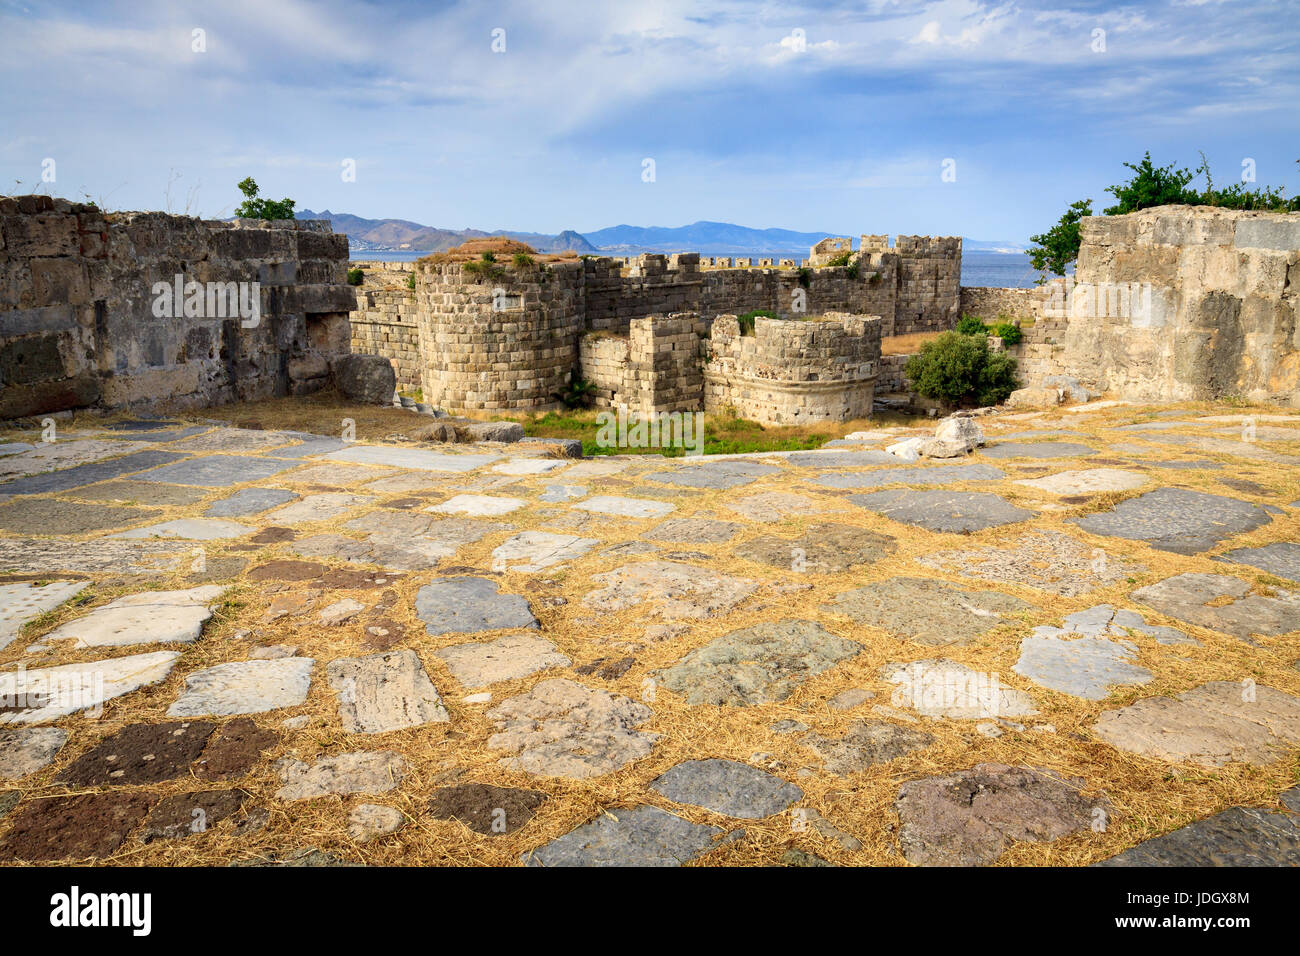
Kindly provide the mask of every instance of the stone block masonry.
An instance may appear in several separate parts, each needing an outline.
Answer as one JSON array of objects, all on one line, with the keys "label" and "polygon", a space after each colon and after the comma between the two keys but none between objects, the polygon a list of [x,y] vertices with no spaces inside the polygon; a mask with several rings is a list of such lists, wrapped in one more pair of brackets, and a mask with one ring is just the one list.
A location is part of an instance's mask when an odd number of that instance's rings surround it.
[{"label": "stone block masonry", "polygon": [[[354,291],[346,284],[347,240],[321,221],[215,222],[158,213],[105,213],[95,207],[43,195],[0,199],[0,419],[92,406],[108,409],[179,410],[316,390],[328,384],[330,361],[349,352],[349,314],[355,307]],[[159,308],[157,287],[170,287],[180,275],[184,302]],[[257,305],[255,318],[240,314],[240,293]]]},{"label": "stone block masonry", "polygon": [[408,282],[415,270],[415,263],[353,262],[350,267],[363,270],[363,282],[356,289],[356,310],[350,313],[351,331],[351,348],[354,353],[379,355],[391,359],[399,387],[418,388],[422,385],[418,329],[415,306],[415,293]]}]

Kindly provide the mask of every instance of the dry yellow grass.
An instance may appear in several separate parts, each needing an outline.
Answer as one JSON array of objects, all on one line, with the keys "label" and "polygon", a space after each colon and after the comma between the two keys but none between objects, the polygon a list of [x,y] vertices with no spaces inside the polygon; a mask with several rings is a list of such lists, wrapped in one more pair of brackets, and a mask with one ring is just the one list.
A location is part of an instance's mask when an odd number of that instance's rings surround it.
[{"label": "dry yellow grass", "polygon": [[[599,613],[583,606],[594,573],[619,565],[600,553],[604,546],[634,539],[657,523],[598,516],[574,533],[602,539],[602,547],[563,567],[531,576],[509,571],[495,576],[504,592],[528,595],[546,637],[577,664],[633,652],[637,663],[617,681],[580,680],[639,700],[648,676],[724,633],[786,616],[810,619],[865,646],[860,654],[807,681],[785,702],[743,708],[688,706],[676,695],[657,688],[646,730],[663,735],[648,757],[593,781],[541,779],[500,766],[503,754],[486,746],[494,729],[481,705],[471,705],[434,651],[453,644],[491,639],[498,633],[428,637],[413,611],[415,594],[436,572],[404,573],[390,585],[400,595],[390,616],[407,630],[402,646],[416,649],[451,713],[451,723],[373,736],[344,733],[324,671],[328,660],[368,653],[361,623],[325,628],[311,614],[260,625],[270,594],[241,575],[200,642],[188,647],[168,681],[109,703],[100,721],[67,721],[73,741],[52,767],[21,783],[29,796],[67,792],[51,781],[58,769],[101,737],[134,721],[159,721],[193,670],[246,657],[250,642],[232,640],[235,631],[252,628],[256,643],[290,643],[317,661],[309,699],[300,707],[256,716],[260,725],[277,729],[286,717],[307,716],[240,786],[272,816],[266,829],[235,839],[226,823],[199,838],[126,846],[108,862],[117,865],[217,865],[312,845],[357,863],[412,865],[502,865],[606,811],[652,803],[690,820],[735,829],[736,822],[704,810],[672,804],[649,790],[649,782],[681,760],[718,756],[748,762],[755,753],[771,754],[765,765],[802,788],[806,805],[864,843],[852,853],[813,832],[796,832],[789,814],[743,823],[747,837],[701,857],[700,865],[769,865],[794,846],[843,865],[896,865],[893,801],[901,782],[990,761],[1052,768],[1106,793],[1116,809],[1105,833],[1083,833],[1051,844],[1016,843],[1000,865],[1085,865],[1108,857],[1145,839],[1234,805],[1276,806],[1276,794],[1300,781],[1300,755],[1260,767],[1235,764],[1214,770],[1126,755],[1096,739],[1090,729],[1100,713],[1148,696],[1180,693],[1207,681],[1248,679],[1300,697],[1300,641],[1295,634],[1259,639],[1259,647],[1140,608],[1149,623],[1180,627],[1203,643],[1167,646],[1137,635],[1138,663],[1156,674],[1147,686],[1120,688],[1105,701],[1088,702],[1041,688],[1013,673],[1021,638],[1032,627],[1103,602],[1130,608],[1134,588],[1186,571],[1236,575],[1265,588],[1281,583],[1247,568],[1153,550],[1141,542],[1092,536],[1066,520],[1098,508],[1097,500],[1042,513],[1031,527],[1065,532],[1086,545],[1147,568],[1130,579],[1078,597],[1064,598],[1019,585],[978,581],[919,566],[914,558],[937,551],[1013,545],[1032,525],[1020,524],[967,535],[936,535],[854,507],[770,524],[748,523],[734,542],[685,546],[710,555],[709,569],[759,581],[765,587],[731,614],[695,621],[673,640],[645,644],[646,607]],[[823,735],[841,735],[869,709],[833,711],[824,702],[847,688],[868,688],[885,704],[893,687],[879,677],[884,664],[946,656],[1032,694],[1042,712],[1025,723],[1053,725],[1055,733],[1009,730],[997,740],[981,736],[964,720],[924,721],[936,745],[847,777],[827,773],[795,735],[774,735],[769,726],[780,719],[799,719]],[[820,609],[839,592],[906,574],[1003,589],[1034,606],[968,645],[926,648]],[[897,551],[872,565],[806,578],[734,557],[734,545],[764,534],[795,535],[823,519],[894,536]],[[276,800],[275,760],[375,749],[394,750],[406,759],[409,774],[392,793],[287,803]],[[424,810],[431,792],[444,783],[474,781],[542,790],[551,796],[528,825],[508,835],[482,837],[456,822],[432,819]],[[358,439],[382,439],[414,416],[396,410],[320,407],[310,400],[285,400],[212,414],[266,427],[335,432],[340,416],[356,419]],[[1267,503],[1300,499],[1300,473],[1289,466],[1167,448],[1168,457],[1223,460],[1222,471],[1142,468],[1154,481],[1265,502],[1222,486],[1219,478],[1246,476],[1278,491]],[[739,489],[655,492],[679,506],[674,518],[705,514],[745,522],[725,505],[738,496],[791,490],[838,507],[843,496],[807,483],[790,468]],[[442,564],[489,568],[491,550],[520,529],[564,530],[554,518],[568,509],[540,505],[508,515],[512,530],[493,533]],[[345,833],[348,809],[364,801],[397,806],[410,822],[399,834],[370,844],[354,844]],[[995,492],[1030,508],[1055,501],[1009,479],[1087,465],[1064,461],[999,464],[1008,480],[950,487]],[[1160,451],[1162,447],[1103,427],[1135,418],[1133,408],[1116,408],[1080,417],[1070,425],[1102,449],[1118,440]],[[1300,518],[1287,511],[1264,527],[1231,540],[1233,548],[1298,538]],[[591,493],[625,494],[644,487],[636,473],[663,464],[648,460],[606,479],[584,479]],[[24,658],[23,646],[86,607],[48,614],[0,656],[0,668]],[[209,557],[252,556],[254,566],[289,554],[283,544],[245,552],[238,541],[209,548]],[[91,605],[141,587],[140,580],[98,580]],[[533,685],[537,675],[492,686],[494,704]],[[433,504],[455,493],[463,478],[436,481],[422,497]],[[301,526],[300,534],[337,530],[367,507],[336,521]],[[188,587],[190,574],[147,580],[147,588]],[[165,511],[162,519],[200,515],[209,500]],[[48,663],[92,660],[94,652],[59,650]],[[156,794],[186,792],[197,782],[184,779],[151,788]],[[375,592],[323,594],[318,607],[347,595],[372,604]],[[1198,403],[1185,406],[1188,416],[1238,410]],[[540,475],[515,487],[536,489],[557,479]],[[307,493],[288,472],[273,483]],[[1044,425],[1056,424],[1067,412],[1038,415]],[[1003,429],[1037,427],[1022,418]]]}]

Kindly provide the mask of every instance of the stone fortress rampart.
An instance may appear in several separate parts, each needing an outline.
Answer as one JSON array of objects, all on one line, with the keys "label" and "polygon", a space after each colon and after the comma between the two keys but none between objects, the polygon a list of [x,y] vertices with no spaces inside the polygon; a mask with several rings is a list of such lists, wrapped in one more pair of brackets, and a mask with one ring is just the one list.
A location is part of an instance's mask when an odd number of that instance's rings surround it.
[{"label": "stone fortress rampart", "polygon": [[[805,268],[701,266],[699,254],[648,254],[626,259],[594,257],[526,264],[430,261],[414,263],[414,290],[395,264],[357,263],[365,273],[352,321],[352,349],[390,357],[403,385],[422,388],[424,401],[454,411],[517,411],[556,408],[569,385],[583,378],[595,384],[597,403],[644,413],[727,407],[760,421],[841,420],[869,415],[881,336],[952,329],[959,314],[961,238],[899,236],[892,247],[887,236],[866,236],[842,264],[816,246]],[[740,334],[736,316],[763,309],[785,317],[780,320],[758,320],[752,334]]]}]

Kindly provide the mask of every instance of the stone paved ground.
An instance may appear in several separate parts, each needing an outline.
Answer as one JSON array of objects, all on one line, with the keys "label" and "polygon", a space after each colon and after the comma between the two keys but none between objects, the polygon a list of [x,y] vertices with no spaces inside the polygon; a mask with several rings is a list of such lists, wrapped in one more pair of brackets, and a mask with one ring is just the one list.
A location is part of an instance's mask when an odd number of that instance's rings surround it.
[{"label": "stone paved ground", "polygon": [[1300,416],[1281,415],[1239,442],[1241,410],[1204,405],[1166,409],[1111,405],[981,417],[988,443],[964,461],[904,463],[882,449],[922,430],[887,426],[830,450],[695,462],[642,456],[571,462],[526,445],[438,446],[388,438],[400,423],[351,443],[278,426],[276,404],[240,410],[264,428],[227,427],[195,419],[148,423],[65,421],[55,444],[14,428],[0,436],[0,862],[93,861],[122,864],[766,865],[1300,863],[1300,470]]}]

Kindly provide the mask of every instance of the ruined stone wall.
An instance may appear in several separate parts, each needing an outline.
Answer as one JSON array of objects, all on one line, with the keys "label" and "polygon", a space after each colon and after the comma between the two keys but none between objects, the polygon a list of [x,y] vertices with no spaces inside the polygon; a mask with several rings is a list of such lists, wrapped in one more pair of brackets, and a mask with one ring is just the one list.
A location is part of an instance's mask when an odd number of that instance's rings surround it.
[{"label": "ruined stone wall", "polygon": [[557,396],[568,387],[579,359],[578,337],[584,326],[582,287],[584,265],[581,260],[526,267],[499,265],[477,273],[459,263],[418,263],[416,300],[423,400],[444,408],[459,410],[513,410],[558,408],[562,403]]},{"label": "ruined stone wall", "polygon": [[1045,287],[1022,288],[976,287],[961,286],[960,290],[959,313],[979,318],[988,324],[1001,320],[1028,319],[1035,320],[1042,316]]},{"label": "ruined stone wall", "polygon": [[374,354],[389,358],[394,368],[399,387],[417,388],[421,386],[421,366],[415,293],[409,286],[409,277],[414,273],[415,263],[353,262],[351,267],[363,269],[362,285],[356,288],[356,309],[350,314],[352,351],[361,354]]},{"label": "ruined stone wall", "polygon": [[1138,401],[1191,400],[1234,396],[1300,407],[1300,215],[1226,210],[1207,207],[1164,206],[1123,216],[1086,218],[1082,222],[1082,244],[1061,342],[1060,365],[1092,390]]},{"label": "ruined stone wall", "polygon": [[[176,410],[316,390],[329,382],[329,361],[349,351],[348,313],[354,308],[354,292],[346,283],[347,236],[332,234],[327,223],[302,221],[220,223],[158,213],[103,213],[96,207],[43,196],[0,199],[0,419],[91,406],[107,409]],[[256,296],[257,320],[244,320],[224,294],[208,296],[185,283],[245,283],[250,306]],[[159,314],[157,284],[170,284],[182,276],[180,315]]]},{"label": "ruined stone wall", "polygon": [[961,264],[961,237],[939,237],[897,236],[894,248],[898,261],[897,296],[893,334],[897,335],[953,329],[959,318]]},{"label": "ruined stone wall", "polygon": [[810,421],[841,421],[870,417],[880,358],[881,320],[876,317],[831,314],[806,320],[756,319],[753,336],[742,336],[735,316],[720,316],[712,322],[708,360],[704,367],[704,405],[706,412],[733,409],[743,418],[768,424],[799,424]]}]

